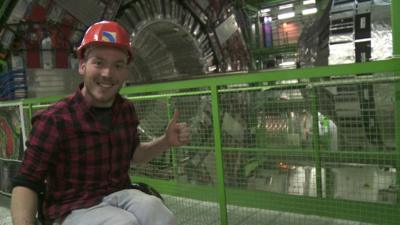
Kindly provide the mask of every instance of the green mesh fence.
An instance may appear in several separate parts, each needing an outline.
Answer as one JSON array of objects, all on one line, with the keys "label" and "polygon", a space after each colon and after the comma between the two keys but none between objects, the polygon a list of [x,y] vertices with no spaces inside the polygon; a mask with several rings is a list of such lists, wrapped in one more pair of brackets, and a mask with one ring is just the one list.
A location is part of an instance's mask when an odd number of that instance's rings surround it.
[{"label": "green mesh fence", "polygon": [[[394,93],[396,77],[391,73],[323,79],[298,79],[245,84],[221,87],[218,94],[224,180],[227,219],[227,224],[396,224],[397,203]],[[150,182],[165,193],[168,205],[177,214],[180,224],[221,224],[220,212],[221,206],[217,191],[218,182],[211,97],[210,92],[183,91],[149,99],[141,97],[133,98],[141,121],[142,141],[161,135],[175,107],[181,112],[180,120],[189,122],[191,130],[191,145],[173,150],[142,166],[133,166],[132,177],[139,176],[138,180]]]},{"label": "green mesh fence", "polygon": [[[228,210],[229,224],[358,224],[362,222],[366,224],[394,224],[398,222],[394,219],[390,219],[397,210],[397,193],[395,160],[394,94],[395,86],[393,74],[376,74],[367,76],[353,76],[337,79],[306,81],[296,80],[273,82],[258,90],[220,93],[220,101],[224,158],[225,184],[228,190],[227,201],[233,205]],[[241,205],[251,206],[250,209],[234,206]],[[263,210],[254,208],[261,208],[274,210]]]},{"label": "green mesh fence", "polygon": [[[233,225],[276,224],[304,225],[315,224],[352,224],[356,225],[398,224],[400,213],[398,197],[400,179],[397,170],[399,166],[398,116],[396,112],[398,101],[396,91],[400,90],[398,74],[398,61],[374,62],[360,66],[350,65],[341,67],[341,74],[363,74],[359,75],[320,75],[331,72],[331,67],[314,70],[278,71],[265,73],[266,78],[253,73],[225,77],[221,79],[215,78],[164,84],[123,90],[123,94],[133,101],[140,121],[140,136],[143,143],[163,134],[175,108],[180,112],[179,122],[188,122],[191,130],[191,140],[190,145],[172,149],[146,164],[132,165],[131,176],[134,181],[147,183],[155,187],[165,197],[165,203],[175,214],[180,225],[211,224]],[[41,99],[24,102],[25,122],[36,111],[43,108]],[[365,73],[367,65],[369,70],[391,71],[384,73]],[[1,113],[10,109],[7,105],[0,104]]]},{"label": "green mesh fence", "polygon": [[[163,154],[145,165],[134,165],[132,169],[132,174],[133,180],[142,181],[143,177],[154,178],[159,180],[152,185],[164,192],[169,193],[165,197],[166,204],[177,216],[179,224],[219,224],[219,216],[217,198],[215,191],[216,176],[215,167],[215,158],[213,134],[211,115],[210,94],[197,94],[192,91],[182,94],[178,97],[174,94],[166,96],[162,96],[149,99],[133,98],[140,122],[141,141],[148,141],[162,135],[174,110],[178,110],[180,114],[179,118],[179,122],[186,122],[190,125],[191,133],[191,142],[189,146],[173,149],[169,152]],[[153,183],[154,181],[143,180],[147,182]],[[170,181],[165,183],[159,181]]]}]

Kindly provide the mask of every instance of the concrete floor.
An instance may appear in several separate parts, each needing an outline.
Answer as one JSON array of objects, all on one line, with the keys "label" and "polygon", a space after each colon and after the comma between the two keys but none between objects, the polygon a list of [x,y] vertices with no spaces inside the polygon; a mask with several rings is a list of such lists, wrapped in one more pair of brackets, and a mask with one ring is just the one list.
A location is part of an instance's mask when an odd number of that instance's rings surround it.
[{"label": "concrete floor", "polygon": [[10,201],[10,197],[5,196],[1,194],[0,195],[0,225],[11,225],[11,218],[9,209]]},{"label": "concrete floor", "polygon": [[[364,223],[315,216],[281,212],[268,210],[249,208],[234,206],[228,206],[228,221],[229,225],[373,225]],[[217,204],[213,203],[164,195],[167,206],[177,215],[178,224],[183,225],[219,225],[219,209]],[[9,206],[10,198],[0,194],[0,225],[11,225],[11,219],[9,210]]]}]

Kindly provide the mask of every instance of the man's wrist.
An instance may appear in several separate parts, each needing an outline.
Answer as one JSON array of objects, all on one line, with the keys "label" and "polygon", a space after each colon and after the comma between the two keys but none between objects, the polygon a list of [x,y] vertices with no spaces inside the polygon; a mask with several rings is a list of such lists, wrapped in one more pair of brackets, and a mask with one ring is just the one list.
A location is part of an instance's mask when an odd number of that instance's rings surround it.
[{"label": "man's wrist", "polygon": [[163,146],[165,146],[166,149],[168,149],[172,147],[173,147],[169,140],[168,136],[165,134],[161,136],[160,140]]}]

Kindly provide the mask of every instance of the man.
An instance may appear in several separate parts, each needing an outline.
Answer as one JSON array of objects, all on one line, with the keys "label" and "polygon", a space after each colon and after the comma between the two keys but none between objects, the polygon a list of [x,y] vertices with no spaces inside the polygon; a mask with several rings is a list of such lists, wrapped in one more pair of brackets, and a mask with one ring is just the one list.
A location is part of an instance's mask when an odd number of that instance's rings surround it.
[{"label": "man", "polygon": [[128,75],[128,65],[133,58],[130,42],[130,35],[115,22],[103,21],[89,27],[77,52],[80,60],[79,72],[83,77],[83,81],[76,93],[56,103],[32,119],[33,126],[27,145],[23,162],[14,180],[14,187],[12,193],[11,211],[14,225],[34,224],[38,201],[38,193],[45,181],[44,214],[53,224],[74,225],[104,224],[117,225],[153,225],[176,224],[174,216],[162,203],[160,199],[135,189],[129,189],[131,183],[128,172],[131,161],[138,163],[146,162],[173,146],[177,147],[189,143],[189,131],[186,123],[177,123],[178,115],[176,111],[167,128],[164,135],[148,143],[140,143],[137,131],[138,121],[133,104],[119,95],[118,93]]}]

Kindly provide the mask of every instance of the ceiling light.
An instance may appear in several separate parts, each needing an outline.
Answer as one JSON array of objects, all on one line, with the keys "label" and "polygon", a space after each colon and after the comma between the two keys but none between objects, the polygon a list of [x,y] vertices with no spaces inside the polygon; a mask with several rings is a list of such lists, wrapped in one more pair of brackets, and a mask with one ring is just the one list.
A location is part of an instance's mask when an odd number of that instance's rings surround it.
[{"label": "ceiling light", "polygon": [[302,15],[306,15],[313,14],[317,12],[317,8],[308,8],[310,9],[306,9],[302,10]]},{"label": "ceiling light", "polygon": [[264,17],[263,20],[264,23],[268,23],[272,22],[272,18],[270,17]]},{"label": "ceiling light", "polygon": [[290,66],[294,66],[295,64],[295,62],[293,61],[285,61],[287,62],[283,62],[279,64],[279,65],[283,67]]},{"label": "ceiling light", "polygon": [[279,6],[279,10],[290,8],[294,7],[293,6],[292,2],[291,4],[287,4]]},{"label": "ceiling light", "polygon": [[314,4],[317,2],[314,0],[304,0],[303,3],[303,5],[307,5]]},{"label": "ceiling light", "polygon": [[261,17],[269,15],[267,14],[272,10],[269,8],[263,8],[265,9],[261,9],[259,12],[259,16]]},{"label": "ceiling light", "polygon": [[260,12],[261,13],[267,13],[271,11],[271,9],[269,8],[263,8],[265,9],[261,9]]},{"label": "ceiling light", "polygon": [[291,18],[295,16],[295,13],[293,12],[289,12],[287,13],[279,14],[278,17],[279,20]]}]

